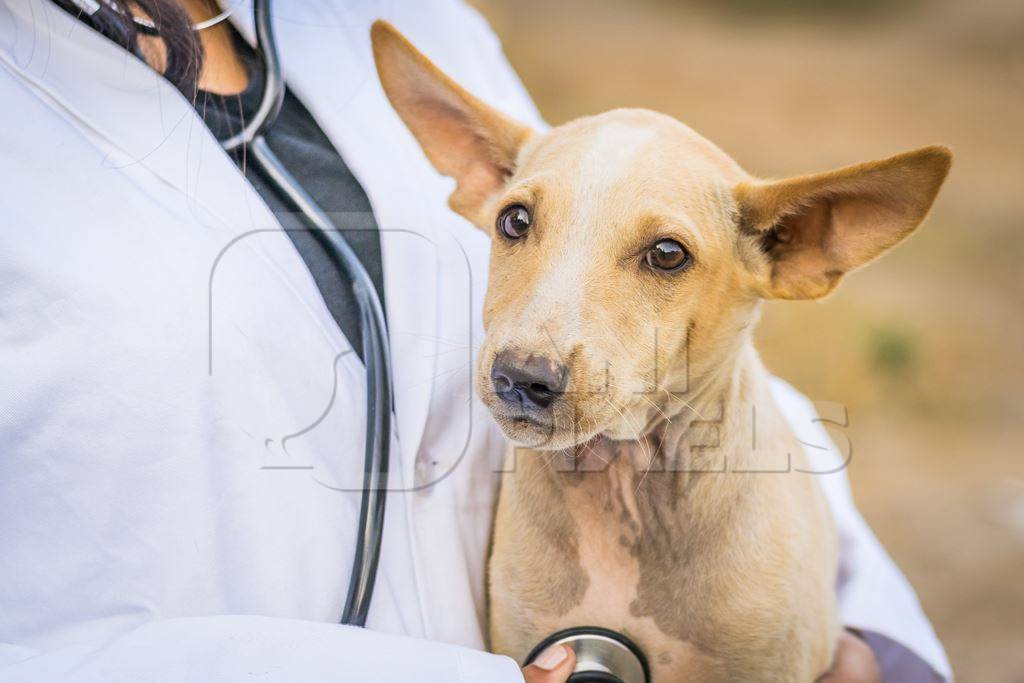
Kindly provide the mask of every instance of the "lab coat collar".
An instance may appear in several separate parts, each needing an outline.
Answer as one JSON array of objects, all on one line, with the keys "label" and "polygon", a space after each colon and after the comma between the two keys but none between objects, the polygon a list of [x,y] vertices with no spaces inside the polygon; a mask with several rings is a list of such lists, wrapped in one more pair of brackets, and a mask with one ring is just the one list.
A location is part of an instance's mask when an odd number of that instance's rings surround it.
[{"label": "lab coat collar", "polygon": [[[367,192],[381,230],[386,307],[388,311],[395,390],[396,428],[402,454],[401,481],[391,480],[392,487],[413,483],[415,456],[425,428],[430,398],[436,343],[437,259],[430,254],[439,223],[447,219],[425,200],[422,185],[438,179],[405,176],[403,165],[415,151],[396,116],[381,118],[383,94],[374,73],[364,6],[350,31],[352,41],[312,41],[308,33],[331,19],[348,23],[350,14],[326,4],[312,8],[296,3],[276,12],[276,35],[289,87],[301,98],[337,148]],[[111,167],[139,164],[185,195],[188,207],[201,222],[229,231],[228,237],[280,226],[182,95],[146,65],[46,0],[5,0],[4,8],[12,20],[0,23],[0,61],[72,120],[107,153]],[[249,1],[240,4],[231,20],[248,39],[253,39]]]},{"label": "lab coat collar", "polygon": [[2,37],[0,60],[79,126],[107,155],[107,164],[114,169],[137,164],[149,170],[166,183],[180,190],[188,200],[188,208],[202,222],[238,233],[277,225],[271,214],[247,184],[185,98],[175,88],[137,59],[53,4],[42,0],[8,0],[4,6],[10,15],[9,34]]}]

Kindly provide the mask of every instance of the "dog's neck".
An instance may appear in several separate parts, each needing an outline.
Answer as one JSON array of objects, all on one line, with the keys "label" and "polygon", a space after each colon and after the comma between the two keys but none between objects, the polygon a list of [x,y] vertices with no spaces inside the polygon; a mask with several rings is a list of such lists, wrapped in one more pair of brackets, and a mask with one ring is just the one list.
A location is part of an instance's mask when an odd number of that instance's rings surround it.
[{"label": "dog's neck", "polygon": [[574,485],[588,479],[600,484],[602,476],[631,470],[639,488],[650,484],[664,489],[663,482],[670,481],[675,495],[687,495],[696,483],[715,474],[716,490],[736,490],[751,478],[730,475],[761,471],[776,471],[785,466],[788,429],[771,400],[767,372],[749,339],[744,339],[723,359],[713,365],[713,369],[699,376],[685,394],[674,394],[659,405],[657,416],[640,439],[628,441],[614,440],[599,436],[574,449],[553,454],[546,463],[551,479],[561,485]]}]

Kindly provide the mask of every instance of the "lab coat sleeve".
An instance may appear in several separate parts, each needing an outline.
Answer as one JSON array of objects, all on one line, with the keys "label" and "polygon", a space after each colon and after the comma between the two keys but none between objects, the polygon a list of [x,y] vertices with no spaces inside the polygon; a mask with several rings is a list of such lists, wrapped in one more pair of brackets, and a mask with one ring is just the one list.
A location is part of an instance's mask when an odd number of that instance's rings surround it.
[{"label": "lab coat sleeve", "polygon": [[73,680],[80,681],[195,680],[336,681],[412,681],[477,683],[483,681],[500,683],[524,680],[513,659],[460,647],[386,634],[349,626],[247,615],[154,620],[103,643],[73,643],[43,652],[28,647],[0,643],[0,680]]},{"label": "lab coat sleeve", "polygon": [[816,473],[828,500],[837,526],[840,545],[840,559],[837,589],[841,619],[845,626],[861,633],[876,655],[884,681],[899,681],[903,683],[930,683],[952,680],[952,673],[944,651],[911,586],[884,549],[855,507],[845,471],[851,451],[848,444],[838,449],[829,434],[833,433],[842,445],[845,438],[843,430],[848,424],[845,408],[838,406],[822,405],[820,415],[810,401],[782,380],[774,379],[772,389],[776,402],[805,449],[810,469]]}]

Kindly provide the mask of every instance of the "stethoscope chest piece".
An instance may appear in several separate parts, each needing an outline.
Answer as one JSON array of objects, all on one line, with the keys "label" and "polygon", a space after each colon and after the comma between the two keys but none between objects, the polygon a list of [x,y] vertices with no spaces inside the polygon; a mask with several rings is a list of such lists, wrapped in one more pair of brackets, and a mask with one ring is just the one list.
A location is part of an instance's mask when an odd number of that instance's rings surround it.
[{"label": "stethoscope chest piece", "polygon": [[650,683],[650,676],[648,666],[643,653],[632,640],[617,632],[598,627],[574,627],[554,633],[543,640],[527,656],[523,665],[527,665],[552,644],[566,645],[572,648],[576,656],[577,664],[569,679],[569,683]]}]

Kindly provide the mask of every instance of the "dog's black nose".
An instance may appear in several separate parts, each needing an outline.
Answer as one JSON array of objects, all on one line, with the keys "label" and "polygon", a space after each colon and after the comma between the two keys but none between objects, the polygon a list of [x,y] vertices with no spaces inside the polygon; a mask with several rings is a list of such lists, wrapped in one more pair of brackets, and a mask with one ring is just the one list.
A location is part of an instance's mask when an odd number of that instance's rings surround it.
[{"label": "dog's black nose", "polygon": [[549,358],[506,350],[498,353],[494,360],[491,371],[491,377],[494,388],[499,397],[508,403],[529,408],[547,409],[558,395],[564,391],[567,378],[567,367]]}]

